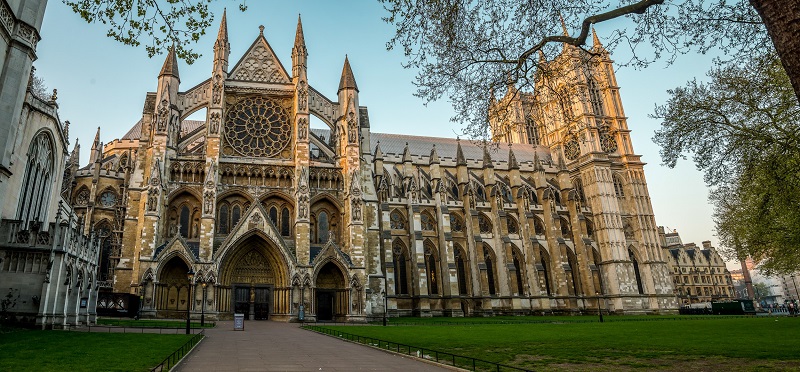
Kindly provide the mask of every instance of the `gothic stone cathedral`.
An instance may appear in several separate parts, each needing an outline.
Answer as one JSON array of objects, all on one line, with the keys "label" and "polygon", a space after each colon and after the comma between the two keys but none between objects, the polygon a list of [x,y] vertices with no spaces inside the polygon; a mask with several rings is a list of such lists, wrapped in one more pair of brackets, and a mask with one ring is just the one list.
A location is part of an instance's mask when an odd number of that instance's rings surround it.
[{"label": "gothic stone cathedral", "polygon": [[[87,227],[103,238],[100,268],[100,306],[118,306],[117,295],[140,297],[143,317],[182,317],[188,306],[193,315],[224,319],[243,312],[250,319],[297,320],[303,305],[305,320],[363,321],[388,316],[474,316],[589,311],[599,308],[618,313],[663,313],[677,309],[667,263],[663,257],[640,157],[634,154],[608,53],[593,68],[603,72],[582,85],[593,102],[572,107],[581,125],[569,124],[555,113],[537,125],[527,120],[532,95],[511,88],[502,102],[517,113],[492,124],[501,153],[468,141],[371,132],[367,107],[359,106],[359,89],[346,57],[336,96],[324,96],[307,81],[307,53],[301,23],[297,27],[290,74],[279,61],[262,32],[239,61],[230,69],[226,20],[223,16],[214,50],[211,78],[182,91],[175,54],[169,53],[158,78],[157,90],[146,95],[142,119],[121,139],[102,145],[96,137],[89,165],[79,169],[73,161],[75,177],[72,202]],[[581,51],[565,48],[554,64],[582,57]],[[184,120],[200,108],[208,110],[206,121]],[[327,130],[309,128],[310,114],[329,126]],[[196,274],[192,283],[186,278],[190,267]],[[565,76],[579,80],[587,74],[573,73]]]}]

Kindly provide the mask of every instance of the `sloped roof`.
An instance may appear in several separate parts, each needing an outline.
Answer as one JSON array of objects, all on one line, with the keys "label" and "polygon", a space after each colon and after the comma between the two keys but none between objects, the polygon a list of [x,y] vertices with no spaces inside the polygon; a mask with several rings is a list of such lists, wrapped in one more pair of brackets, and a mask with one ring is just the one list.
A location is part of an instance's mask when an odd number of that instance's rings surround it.
[{"label": "sloped roof", "polygon": [[[205,124],[205,121],[201,120],[184,120],[181,124],[180,136],[183,136],[196,130]],[[120,139],[138,140],[141,136],[142,121],[141,119]]]}]

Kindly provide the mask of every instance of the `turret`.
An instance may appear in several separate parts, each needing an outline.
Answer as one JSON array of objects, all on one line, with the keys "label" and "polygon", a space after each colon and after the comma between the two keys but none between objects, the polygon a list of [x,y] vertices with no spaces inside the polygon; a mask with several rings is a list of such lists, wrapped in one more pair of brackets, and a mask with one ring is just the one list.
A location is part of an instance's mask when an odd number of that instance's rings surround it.
[{"label": "turret", "polygon": [[350,161],[357,161],[360,155],[358,150],[359,140],[359,119],[358,88],[347,56],[346,55],[344,63],[338,90],[338,96],[341,115],[339,141],[341,152],[344,158],[351,158]]},{"label": "turret", "polygon": [[298,19],[294,44],[292,51],[292,73],[294,78],[300,77],[305,81],[305,77],[307,65],[307,52],[300,15],[298,15]]},{"label": "turret", "polygon": [[93,164],[99,161],[101,157],[102,145],[100,142],[100,127],[98,127],[91,149],[89,164]]},{"label": "turret", "polygon": [[227,71],[230,49],[230,45],[228,38],[226,15],[226,11],[224,9],[217,38],[214,45],[214,70]]},{"label": "turret", "polygon": [[158,94],[156,100],[157,103],[156,108],[155,130],[157,134],[168,134],[168,145],[170,145],[172,140],[176,140],[178,129],[177,113],[174,109],[177,97],[180,81],[178,70],[177,59],[174,47],[171,47],[168,53],[158,78]]}]

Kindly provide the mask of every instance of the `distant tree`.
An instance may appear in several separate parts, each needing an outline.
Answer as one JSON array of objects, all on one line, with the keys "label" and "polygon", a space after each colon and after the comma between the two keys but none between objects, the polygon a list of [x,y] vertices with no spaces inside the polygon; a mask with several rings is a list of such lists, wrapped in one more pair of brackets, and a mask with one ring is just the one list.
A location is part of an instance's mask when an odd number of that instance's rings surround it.
[{"label": "distant tree", "polygon": [[770,53],[743,61],[718,64],[708,74],[711,81],[704,83],[693,80],[686,85],[668,91],[671,97],[666,104],[656,107],[653,117],[663,121],[653,140],[661,147],[661,156],[666,165],[672,167],[687,154],[692,154],[695,165],[703,171],[706,183],[713,188],[710,199],[715,208],[715,222],[724,253],[730,258],[742,259],[749,256],[759,262],[761,269],[768,272],[789,272],[800,266],[800,185],[800,108],[789,79],[776,56]]},{"label": "distant tree", "polygon": [[592,25],[624,16],[628,21],[616,20],[605,44],[609,50],[621,45],[631,49],[634,57],[623,64],[643,66],[661,58],[671,62],[679,55],[691,51],[705,53],[717,48],[733,59],[755,50],[772,50],[774,45],[787,67],[799,66],[790,70],[796,94],[800,98],[800,64],[786,61],[800,61],[800,37],[800,22],[790,22],[800,18],[800,8],[792,1],[766,0],[644,0],[640,1],[572,0],[534,1],[518,0],[472,1],[381,0],[389,14],[384,20],[396,27],[396,34],[388,43],[389,48],[399,48],[407,57],[406,67],[419,69],[415,82],[418,88],[416,95],[429,102],[447,96],[457,112],[452,120],[466,124],[466,134],[481,135],[487,130],[487,108],[495,92],[503,92],[508,81],[520,88],[532,89],[537,71],[543,66],[539,62],[539,51],[548,59],[561,52],[562,43],[585,49]]},{"label": "distant tree", "polygon": [[753,284],[755,295],[755,301],[760,302],[768,297],[772,295],[769,287],[766,283],[758,282]]},{"label": "distant tree", "polygon": [[49,93],[43,78],[42,78],[35,73],[36,69],[33,66],[31,69],[31,80],[29,84],[29,90],[36,96],[43,99],[47,99],[51,97],[51,93]]}]

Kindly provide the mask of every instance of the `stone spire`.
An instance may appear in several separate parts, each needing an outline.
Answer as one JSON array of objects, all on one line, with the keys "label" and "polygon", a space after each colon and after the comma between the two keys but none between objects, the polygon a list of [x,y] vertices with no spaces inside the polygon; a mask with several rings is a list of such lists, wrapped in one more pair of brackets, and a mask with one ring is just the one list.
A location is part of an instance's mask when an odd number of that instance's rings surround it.
[{"label": "stone spire", "polygon": [[293,48],[293,55],[296,51],[305,54],[307,53],[306,45],[305,44],[302,23],[300,15],[298,15],[298,18],[296,30],[295,40]]},{"label": "stone spire", "polygon": [[90,164],[95,162],[99,160],[98,157],[98,149],[103,146],[101,146],[100,139],[100,127],[98,127],[97,130],[91,149],[90,156]]},{"label": "stone spire", "polygon": [[69,137],[70,121],[66,120],[64,122],[63,129],[64,137],[66,140],[67,144],[69,144]]},{"label": "stone spire", "polygon": [[353,89],[357,92],[359,91],[351,68],[349,62],[348,58],[346,55],[343,68],[340,82],[339,86],[338,91],[345,89]]},{"label": "stone spire", "polygon": [[564,171],[568,170],[567,169],[563,156],[560,152],[558,156],[558,161],[557,165],[559,170],[559,172]]},{"label": "stone spire", "polygon": [[539,171],[543,171],[544,169],[541,163],[538,153],[538,151],[537,151],[535,152],[534,153],[534,170]]},{"label": "stone spire", "polygon": [[408,143],[406,142],[402,157],[402,161],[405,163],[406,162],[412,162],[412,158],[410,154],[410,149],[409,151]]},{"label": "stone spire", "polygon": [[456,162],[457,166],[460,165],[467,165],[467,164],[462,148],[460,144],[460,139],[457,139],[457,147]]},{"label": "stone spire", "polygon": [[77,137],[76,139],[75,146],[74,146],[69,159],[70,164],[79,164],[80,149],[80,145]]},{"label": "stone spire", "polygon": [[488,146],[485,142],[483,148],[483,167],[486,168],[493,168],[492,160],[488,150]]},{"label": "stone spire", "polygon": [[230,51],[230,44],[228,40],[228,34],[226,16],[226,11],[224,9],[217,38],[214,45],[215,64],[221,64],[223,70],[227,70],[227,63]]},{"label": "stone spire", "polygon": [[178,69],[177,60],[174,44],[169,50],[166,58],[160,73],[159,78],[166,75],[175,77],[180,81]]},{"label": "stone spire", "polygon": [[509,169],[519,169],[520,167],[518,163],[512,148],[510,144],[509,147],[509,156],[508,165]]},{"label": "stone spire", "polygon": [[377,160],[383,160],[383,155],[382,151],[380,147],[380,141],[378,141],[376,147],[375,146],[374,159]]},{"label": "stone spire", "polygon": [[440,159],[438,153],[436,149],[436,145],[434,143],[430,154],[429,164],[438,164],[440,163]]},{"label": "stone spire", "polygon": [[306,75],[305,71],[307,64],[307,53],[300,14],[298,18],[294,45],[292,49],[292,73],[294,78],[299,78],[302,80],[306,79],[305,75]]}]

